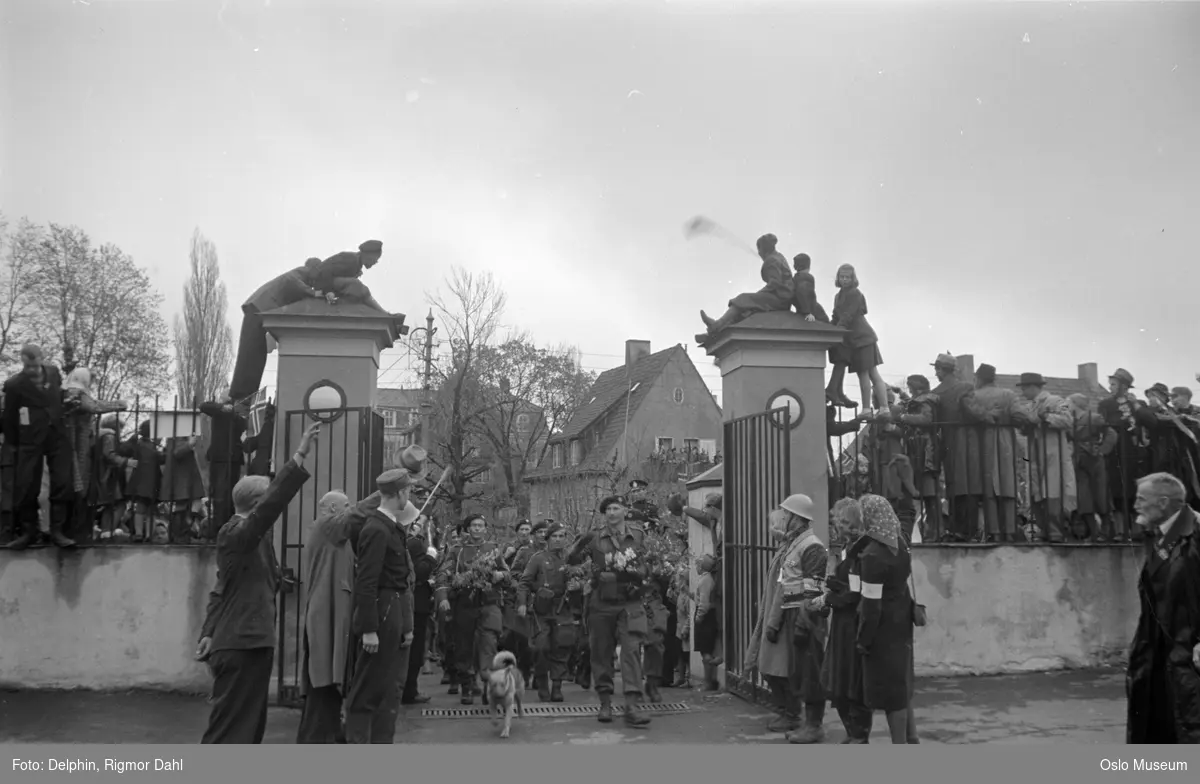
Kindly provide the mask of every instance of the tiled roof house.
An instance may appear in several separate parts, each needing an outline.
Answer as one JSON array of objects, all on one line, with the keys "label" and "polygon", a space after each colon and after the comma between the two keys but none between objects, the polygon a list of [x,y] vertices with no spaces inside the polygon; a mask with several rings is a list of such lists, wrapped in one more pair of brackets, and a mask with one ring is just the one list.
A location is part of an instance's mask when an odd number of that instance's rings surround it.
[{"label": "tiled roof house", "polygon": [[652,354],[649,341],[626,341],[625,363],[599,375],[583,404],[562,431],[551,436],[545,459],[524,478],[530,485],[531,513],[536,517],[552,517],[565,522],[589,511],[609,489],[602,482],[615,458],[618,465],[635,468],[657,451],[691,449],[714,456],[719,452],[722,418],[720,409],[685,349],[680,344]]}]

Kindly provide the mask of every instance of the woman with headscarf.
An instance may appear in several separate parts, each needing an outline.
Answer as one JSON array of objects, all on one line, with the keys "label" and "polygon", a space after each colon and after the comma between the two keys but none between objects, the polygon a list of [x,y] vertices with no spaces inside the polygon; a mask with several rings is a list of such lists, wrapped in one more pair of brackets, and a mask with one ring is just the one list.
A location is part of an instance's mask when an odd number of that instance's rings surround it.
[{"label": "woman with headscarf", "polygon": [[887,388],[878,370],[883,361],[878,345],[878,337],[866,318],[868,310],[865,297],[859,288],[859,282],[853,265],[844,264],[839,267],[835,280],[838,291],[835,297],[831,324],[848,330],[843,345],[830,352],[834,366],[826,393],[829,401],[847,408],[857,407],[843,393],[843,381],[847,368],[859,377],[862,406],[864,410],[868,407],[887,410]]},{"label": "woman with headscarf", "polygon": [[120,454],[120,418],[114,413],[102,417],[92,464],[93,480],[91,501],[97,506],[101,540],[127,536],[128,532],[121,527],[125,505],[125,487],[126,471],[132,472],[136,465],[135,459]]},{"label": "woman with headscarf", "polygon": [[70,372],[64,385],[64,428],[72,457],[74,501],[72,515],[72,529],[69,534],[78,544],[92,541],[94,522],[91,494],[93,478],[92,473],[92,462],[96,439],[96,415],[126,410],[127,406],[124,401],[97,401],[93,395],[91,370],[81,367],[77,367]]},{"label": "woman with headscarf", "polygon": [[844,498],[836,503],[831,513],[832,544],[837,556],[837,566],[826,582],[826,603],[831,608],[827,645],[822,671],[822,682],[830,701],[837,711],[847,734],[844,744],[868,744],[873,715],[862,702],[862,668],[857,646],[858,611],[861,583],[857,560],[849,556],[851,548],[863,532],[862,509],[857,500]]},{"label": "woman with headscarf", "polygon": [[784,558],[801,532],[788,529],[793,517],[781,508],[769,513],[769,532],[777,547],[766,576],[756,621],[744,657],[745,669],[756,669],[768,686],[781,715],[767,724],[770,732],[786,732],[800,728],[800,706],[790,688],[793,651],[790,629],[783,629],[785,617],[782,608],[783,597],[779,580]]},{"label": "woman with headscarf", "polygon": [[917,743],[911,705],[914,687],[913,654],[914,600],[909,588],[911,572],[911,554],[902,537],[900,522],[888,500],[876,495],[865,495],[860,499],[865,533],[852,549],[857,558],[861,583],[857,638],[857,648],[862,658],[862,684],[863,704],[872,712],[879,710],[885,713],[893,744]]}]

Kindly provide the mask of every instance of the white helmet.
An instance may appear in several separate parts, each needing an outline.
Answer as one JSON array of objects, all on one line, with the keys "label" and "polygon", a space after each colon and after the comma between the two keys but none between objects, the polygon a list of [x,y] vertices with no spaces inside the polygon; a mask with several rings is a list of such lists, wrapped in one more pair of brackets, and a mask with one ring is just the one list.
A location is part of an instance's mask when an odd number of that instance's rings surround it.
[{"label": "white helmet", "polygon": [[809,496],[801,494],[796,494],[789,497],[780,504],[780,508],[809,521],[813,521],[813,515],[814,505],[812,500]]}]

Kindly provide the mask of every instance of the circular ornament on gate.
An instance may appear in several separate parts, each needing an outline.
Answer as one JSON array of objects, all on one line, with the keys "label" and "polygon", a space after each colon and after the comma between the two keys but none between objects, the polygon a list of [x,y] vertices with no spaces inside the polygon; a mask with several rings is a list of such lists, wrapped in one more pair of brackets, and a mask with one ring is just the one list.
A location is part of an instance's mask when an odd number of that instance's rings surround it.
[{"label": "circular ornament on gate", "polygon": [[[789,409],[789,430],[793,430],[801,424],[805,414],[805,409],[800,397],[785,389],[774,394],[768,399],[766,410],[771,411],[783,408]],[[779,427],[777,420],[773,418],[771,423]]]},{"label": "circular ornament on gate", "polygon": [[304,399],[304,409],[307,416],[313,420],[328,424],[342,416],[346,405],[346,395],[343,389],[333,381],[325,379],[316,383],[306,392]]}]

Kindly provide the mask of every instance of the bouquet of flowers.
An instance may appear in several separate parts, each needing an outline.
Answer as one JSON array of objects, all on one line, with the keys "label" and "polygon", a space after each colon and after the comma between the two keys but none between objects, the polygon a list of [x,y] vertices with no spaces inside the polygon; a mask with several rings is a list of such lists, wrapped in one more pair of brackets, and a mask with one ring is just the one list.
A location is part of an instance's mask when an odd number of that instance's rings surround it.
[{"label": "bouquet of flowers", "polygon": [[[451,586],[456,592],[466,593],[476,597],[480,594],[502,590],[512,580],[506,569],[499,551],[494,551],[486,555],[476,559],[464,571],[454,575]],[[502,578],[495,577],[498,572],[503,573]]]},{"label": "bouquet of flowers", "polygon": [[645,560],[650,569],[650,575],[661,582],[666,583],[673,579],[683,555],[682,548],[677,546],[674,539],[669,536],[656,536],[652,535],[645,538],[646,553]]},{"label": "bouquet of flowers", "polygon": [[644,569],[645,563],[639,554],[630,547],[624,550],[605,553],[605,565],[603,571],[639,577],[644,576]]}]

